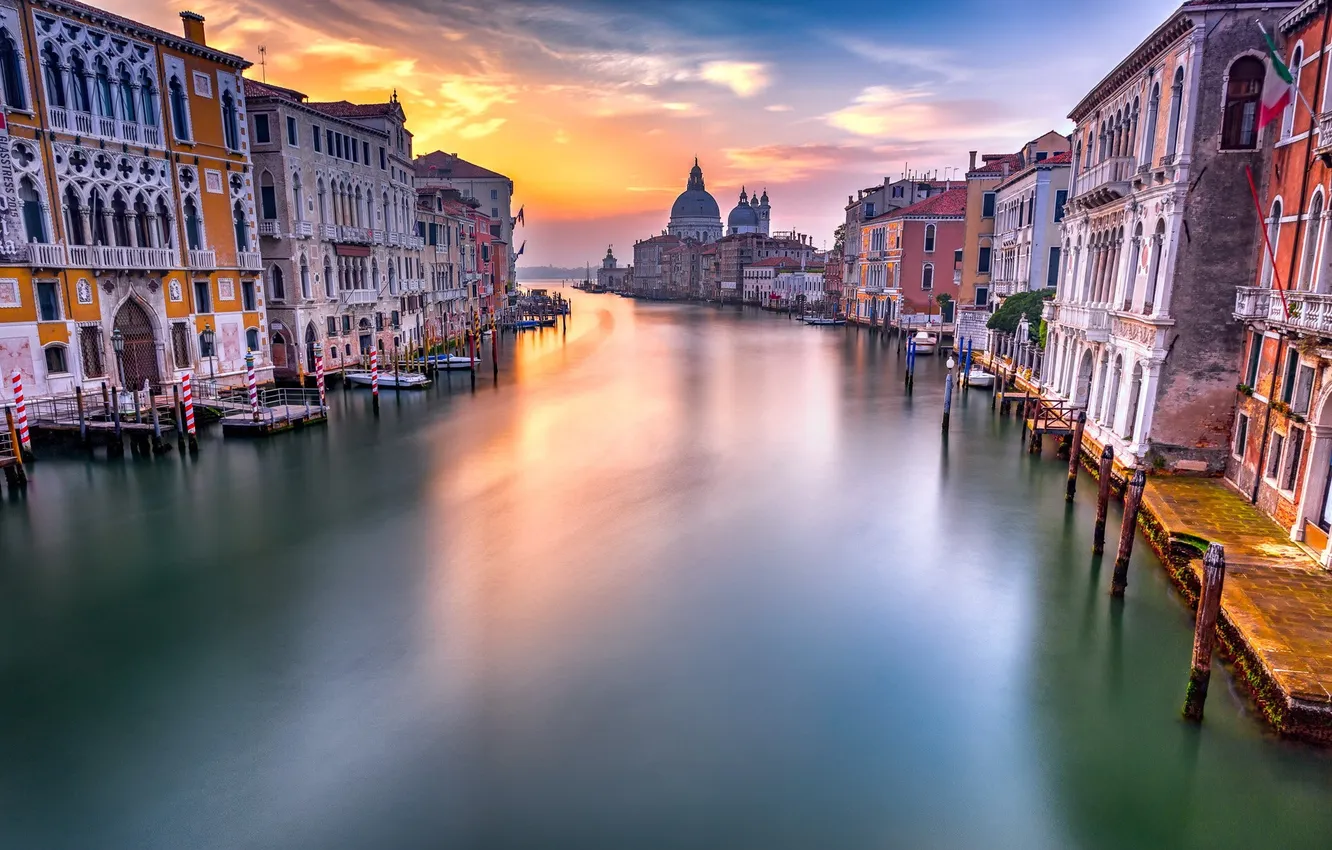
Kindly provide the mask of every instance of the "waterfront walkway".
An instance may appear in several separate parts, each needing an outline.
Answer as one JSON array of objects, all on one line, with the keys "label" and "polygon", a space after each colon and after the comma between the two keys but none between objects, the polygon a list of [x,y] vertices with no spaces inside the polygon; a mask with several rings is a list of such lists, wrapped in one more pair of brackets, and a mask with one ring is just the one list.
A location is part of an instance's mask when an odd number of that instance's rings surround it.
[{"label": "waterfront walkway", "polygon": [[[1222,633],[1241,674],[1247,679],[1270,722],[1284,732],[1332,741],[1332,575],[1302,548],[1291,541],[1282,528],[1219,479],[1180,477],[1149,478],[1143,507],[1159,525],[1176,552],[1195,541],[1215,541],[1225,546],[1227,570],[1222,607]],[[1188,559],[1190,574],[1180,578],[1195,589],[1202,565],[1199,559]]]}]

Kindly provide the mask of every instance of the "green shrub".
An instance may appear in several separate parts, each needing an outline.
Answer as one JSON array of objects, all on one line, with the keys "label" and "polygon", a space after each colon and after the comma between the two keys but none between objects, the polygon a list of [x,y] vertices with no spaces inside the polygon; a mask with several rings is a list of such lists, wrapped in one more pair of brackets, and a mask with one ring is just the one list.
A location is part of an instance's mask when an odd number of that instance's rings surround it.
[{"label": "green shrub", "polygon": [[1034,342],[1041,342],[1041,312],[1043,301],[1054,297],[1054,289],[1044,289],[1018,293],[1008,297],[990,318],[987,323],[987,328],[1011,334],[1016,332],[1020,320],[1023,315],[1027,316],[1029,339]]}]

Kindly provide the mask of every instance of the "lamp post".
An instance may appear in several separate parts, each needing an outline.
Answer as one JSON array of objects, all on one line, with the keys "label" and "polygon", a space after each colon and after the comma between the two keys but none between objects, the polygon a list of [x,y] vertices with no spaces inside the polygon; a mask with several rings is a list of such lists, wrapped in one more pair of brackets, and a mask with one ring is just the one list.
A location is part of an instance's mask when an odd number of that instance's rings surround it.
[{"label": "lamp post", "polygon": [[215,364],[214,349],[215,333],[207,321],[201,335],[201,339],[204,348],[207,352],[205,356],[209,359],[210,371],[210,380],[215,380]]},{"label": "lamp post", "polygon": [[123,355],[125,343],[123,332],[118,328],[114,328],[112,334],[112,342],[117,364],[117,375],[121,386],[123,387],[125,383],[123,367]]}]

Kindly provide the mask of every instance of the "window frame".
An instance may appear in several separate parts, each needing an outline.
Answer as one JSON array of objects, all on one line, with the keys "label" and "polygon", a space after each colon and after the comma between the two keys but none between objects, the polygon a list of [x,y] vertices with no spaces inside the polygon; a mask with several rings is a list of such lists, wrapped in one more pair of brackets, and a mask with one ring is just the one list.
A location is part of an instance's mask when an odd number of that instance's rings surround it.
[{"label": "window frame", "polygon": [[298,119],[294,116],[285,116],[286,140],[286,145],[289,147],[299,148],[299,128]]},{"label": "window frame", "polygon": [[201,278],[193,281],[194,314],[213,314],[212,283],[211,279]]},{"label": "window frame", "polygon": [[1274,485],[1279,484],[1278,479],[1281,469],[1281,463],[1284,453],[1286,436],[1284,432],[1273,431],[1263,473],[1264,480]]},{"label": "window frame", "polygon": [[982,193],[982,198],[981,219],[991,219],[995,217],[996,207],[996,197],[997,193],[992,191],[987,191]]},{"label": "window frame", "polygon": [[271,128],[268,113],[258,113],[253,116],[254,122],[254,140],[256,144],[271,144]]},{"label": "window frame", "polygon": [[1290,428],[1286,435],[1284,454],[1281,462],[1280,475],[1277,484],[1277,489],[1284,492],[1293,493],[1299,476],[1299,465],[1303,459],[1303,452],[1308,438],[1304,428]]},{"label": "window frame", "polygon": [[1247,413],[1241,412],[1237,414],[1235,428],[1232,438],[1232,456],[1242,462],[1247,446],[1250,417]]},{"label": "window frame", "polygon": [[[68,345],[63,343],[53,342],[42,347],[43,353],[43,362],[47,376],[67,375],[72,373]],[[61,359],[62,369],[52,369],[50,363],[50,356],[57,351]]]},{"label": "window frame", "polygon": [[[65,321],[66,312],[60,280],[47,278],[37,278],[33,280],[34,298],[38,323],[52,323]],[[53,303],[55,314],[52,318],[44,318],[44,310],[42,292],[48,288],[54,299]]]}]

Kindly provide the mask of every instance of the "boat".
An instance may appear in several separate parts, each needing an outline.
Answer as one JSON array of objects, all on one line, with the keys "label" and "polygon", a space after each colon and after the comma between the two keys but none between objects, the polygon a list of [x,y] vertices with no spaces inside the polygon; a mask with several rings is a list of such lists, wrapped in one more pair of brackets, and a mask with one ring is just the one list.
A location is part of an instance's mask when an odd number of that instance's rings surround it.
[{"label": "boat", "polygon": [[938,341],[936,337],[922,330],[917,332],[912,339],[914,350],[916,354],[922,354],[929,355],[936,352]]},{"label": "boat", "polygon": [[966,380],[968,386],[986,388],[993,386],[995,375],[978,368],[974,368],[967,373]]},{"label": "boat", "polygon": [[[378,375],[379,389],[424,389],[430,385],[430,379],[424,375],[413,372],[400,372],[395,375],[392,371],[381,371]],[[368,387],[372,385],[372,375],[370,370],[347,370],[344,376],[347,381],[354,385]]]},{"label": "boat", "polygon": [[461,355],[449,355],[439,354],[429,356],[428,361],[438,369],[449,370],[469,370],[480,363],[480,358],[471,358]]},{"label": "boat", "polygon": [[810,325],[824,326],[833,325],[845,325],[847,319],[822,316],[807,315],[803,317],[804,323]]}]

